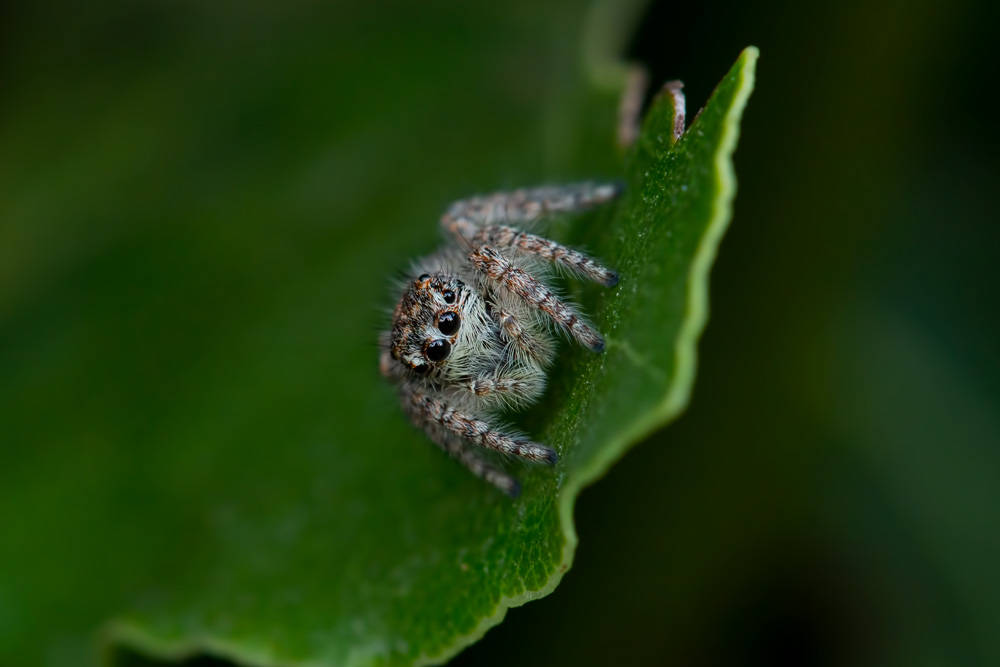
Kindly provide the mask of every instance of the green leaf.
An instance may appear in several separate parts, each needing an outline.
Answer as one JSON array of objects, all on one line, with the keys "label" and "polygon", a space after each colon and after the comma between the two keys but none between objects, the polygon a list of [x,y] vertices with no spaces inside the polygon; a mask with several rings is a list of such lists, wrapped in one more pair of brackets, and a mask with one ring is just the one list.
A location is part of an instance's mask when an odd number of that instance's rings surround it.
[{"label": "green leaf", "polygon": [[[544,404],[524,416],[524,426],[564,454],[559,469],[518,469],[526,494],[513,504],[451,462],[408,424],[379,375],[373,349],[388,275],[437,243],[436,217],[450,199],[500,186],[617,177],[623,173],[611,140],[622,72],[608,64],[627,32],[622,2],[584,20],[580,2],[278,4],[257,7],[234,29],[230,15],[198,6],[121,3],[55,21],[51,13],[28,8],[18,15],[18,39],[10,45],[24,65],[5,85],[5,112],[0,116],[0,664],[81,664],[91,655],[94,629],[106,618],[105,647],[168,657],[203,651],[254,664],[409,662],[415,656],[444,657],[497,623],[507,605],[541,595],[555,585],[576,546],[570,516],[575,492],[632,442],[680,407],[689,381],[669,383],[685,366],[676,365],[669,309],[697,314],[697,279],[688,280],[696,240],[697,202],[726,201],[727,167],[685,177],[681,150],[674,177],[706,185],[692,205],[690,217],[661,219],[635,183],[623,204],[562,225],[566,235],[623,271],[616,290],[586,289],[575,295],[609,335],[610,347],[602,358],[565,345]],[[730,82],[698,123],[720,131],[696,144],[726,156],[724,137],[736,136],[714,113],[738,113],[742,103]],[[651,129],[629,158],[633,182],[663,149]],[[121,26],[156,26],[146,40],[108,40]],[[587,72],[579,72],[579,46],[585,44]]]},{"label": "green leaf", "polygon": [[107,630],[110,643],[164,659],[207,653],[254,665],[368,665],[442,661],[501,621],[506,609],[551,592],[571,564],[577,544],[572,514],[576,496],[632,444],[679,414],[688,401],[695,374],[697,340],[707,320],[707,275],[731,214],[735,183],[731,161],[743,109],[752,88],[757,51],[748,47],[681,140],[675,143],[673,97],[659,95],[626,159],[626,194],[616,209],[581,219],[568,236],[621,270],[621,283],[613,290],[586,289],[578,294],[609,341],[602,357],[567,348],[544,402],[525,419],[531,433],[560,452],[558,468],[523,470],[524,494],[513,503],[439,454],[388,407],[394,402],[390,388],[357,387],[358,420],[331,436],[321,433],[240,459],[222,458],[205,473],[223,476],[231,466],[237,477],[222,480],[203,550],[184,559],[191,562],[180,581],[171,578],[139,609],[116,620]]}]

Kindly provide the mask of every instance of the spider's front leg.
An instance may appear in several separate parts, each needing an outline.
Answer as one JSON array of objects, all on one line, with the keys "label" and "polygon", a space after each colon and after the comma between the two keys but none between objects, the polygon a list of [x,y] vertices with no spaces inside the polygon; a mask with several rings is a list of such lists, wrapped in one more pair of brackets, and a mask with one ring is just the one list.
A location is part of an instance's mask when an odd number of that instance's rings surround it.
[{"label": "spider's front leg", "polygon": [[619,282],[619,276],[615,271],[603,266],[585,254],[551,240],[504,225],[491,225],[483,228],[472,237],[475,245],[489,245],[501,251],[518,251],[553,263],[575,274],[611,288]]},{"label": "spider's front leg", "polygon": [[529,441],[512,437],[498,431],[485,422],[460,412],[429,392],[411,387],[404,387],[401,391],[401,402],[406,412],[417,426],[422,427],[432,440],[465,466],[475,475],[489,482],[512,497],[518,495],[520,488],[516,480],[473,454],[468,445],[474,445],[529,461],[553,464],[559,459],[554,449]]},{"label": "spider's front leg", "polygon": [[582,344],[597,352],[602,352],[605,346],[604,338],[578,315],[574,309],[561,301],[548,288],[525,271],[512,265],[503,255],[491,246],[484,245],[477,248],[470,254],[469,259],[476,268],[498,284],[504,287],[532,307],[543,312]]},{"label": "spider's front leg", "polygon": [[453,203],[441,219],[441,225],[448,232],[461,240],[471,241],[481,228],[492,225],[533,222],[546,213],[581,211],[608,201],[618,196],[622,191],[621,184],[613,183],[582,182],[558,186],[548,186],[497,193],[460,200]]}]

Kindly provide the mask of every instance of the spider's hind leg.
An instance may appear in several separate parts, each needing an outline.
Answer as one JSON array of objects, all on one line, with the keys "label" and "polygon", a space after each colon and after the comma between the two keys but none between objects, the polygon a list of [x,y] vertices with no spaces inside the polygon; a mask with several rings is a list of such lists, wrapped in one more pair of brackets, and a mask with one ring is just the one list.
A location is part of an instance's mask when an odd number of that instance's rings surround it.
[{"label": "spider's hind leg", "polygon": [[459,200],[451,204],[441,219],[442,228],[459,239],[471,240],[482,227],[499,224],[515,224],[535,221],[547,213],[567,213],[585,210],[613,199],[622,192],[622,184],[593,182],[588,181],[557,186],[547,186],[496,193]]},{"label": "spider's hind leg", "polygon": [[408,387],[401,390],[401,401],[405,410],[415,424],[423,428],[432,440],[476,475],[489,482],[511,497],[518,495],[521,487],[513,477],[497,469],[475,455],[470,449],[470,444],[529,461],[553,464],[559,459],[554,449],[533,442],[511,437],[496,430],[485,422],[467,415],[450,406],[443,401],[418,389]]},{"label": "spider's hind leg", "polygon": [[454,436],[441,432],[435,435],[427,432],[438,445],[476,476],[488,482],[511,498],[516,498],[520,493],[521,489],[520,484],[515,478],[493,466],[474,454],[469,446]]}]

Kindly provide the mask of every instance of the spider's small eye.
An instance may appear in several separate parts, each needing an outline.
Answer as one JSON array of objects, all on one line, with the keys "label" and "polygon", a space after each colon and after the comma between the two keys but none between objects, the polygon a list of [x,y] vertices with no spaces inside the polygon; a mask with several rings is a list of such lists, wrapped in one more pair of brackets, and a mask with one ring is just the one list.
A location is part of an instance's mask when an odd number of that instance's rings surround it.
[{"label": "spider's small eye", "polygon": [[423,283],[429,281],[430,281],[431,277],[428,273],[423,273],[418,276],[416,283]]},{"label": "spider's small eye", "polygon": [[425,349],[425,356],[430,360],[436,362],[442,361],[450,354],[451,346],[449,342],[445,340],[436,340],[429,342]]},{"label": "spider's small eye", "polygon": [[449,336],[455,334],[459,329],[461,321],[459,316],[457,313],[449,311],[445,311],[438,316],[437,325],[438,329],[444,334]]},{"label": "spider's small eye", "polygon": [[413,371],[420,375],[422,375],[428,372],[429,368],[426,364],[420,364],[413,367]]},{"label": "spider's small eye", "polygon": [[451,304],[455,303],[456,297],[455,292],[449,289],[443,291],[442,295],[446,303]]}]

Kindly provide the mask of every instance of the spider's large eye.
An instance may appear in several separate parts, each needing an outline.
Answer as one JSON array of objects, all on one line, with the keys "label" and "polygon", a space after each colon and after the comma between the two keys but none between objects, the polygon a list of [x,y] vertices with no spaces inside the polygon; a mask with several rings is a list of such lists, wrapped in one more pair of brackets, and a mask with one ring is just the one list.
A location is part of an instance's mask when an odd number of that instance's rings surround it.
[{"label": "spider's large eye", "polygon": [[425,356],[430,360],[436,362],[442,361],[450,354],[451,346],[449,342],[445,340],[436,340],[429,342],[425,349]]},{"label": "spider's large eye", "polygon": [[437,327],[442,333],[449,336],[454,334],[459,330],[460,324],[460,318],[457,313],[449,311],[445,311],[438,316]]}]

